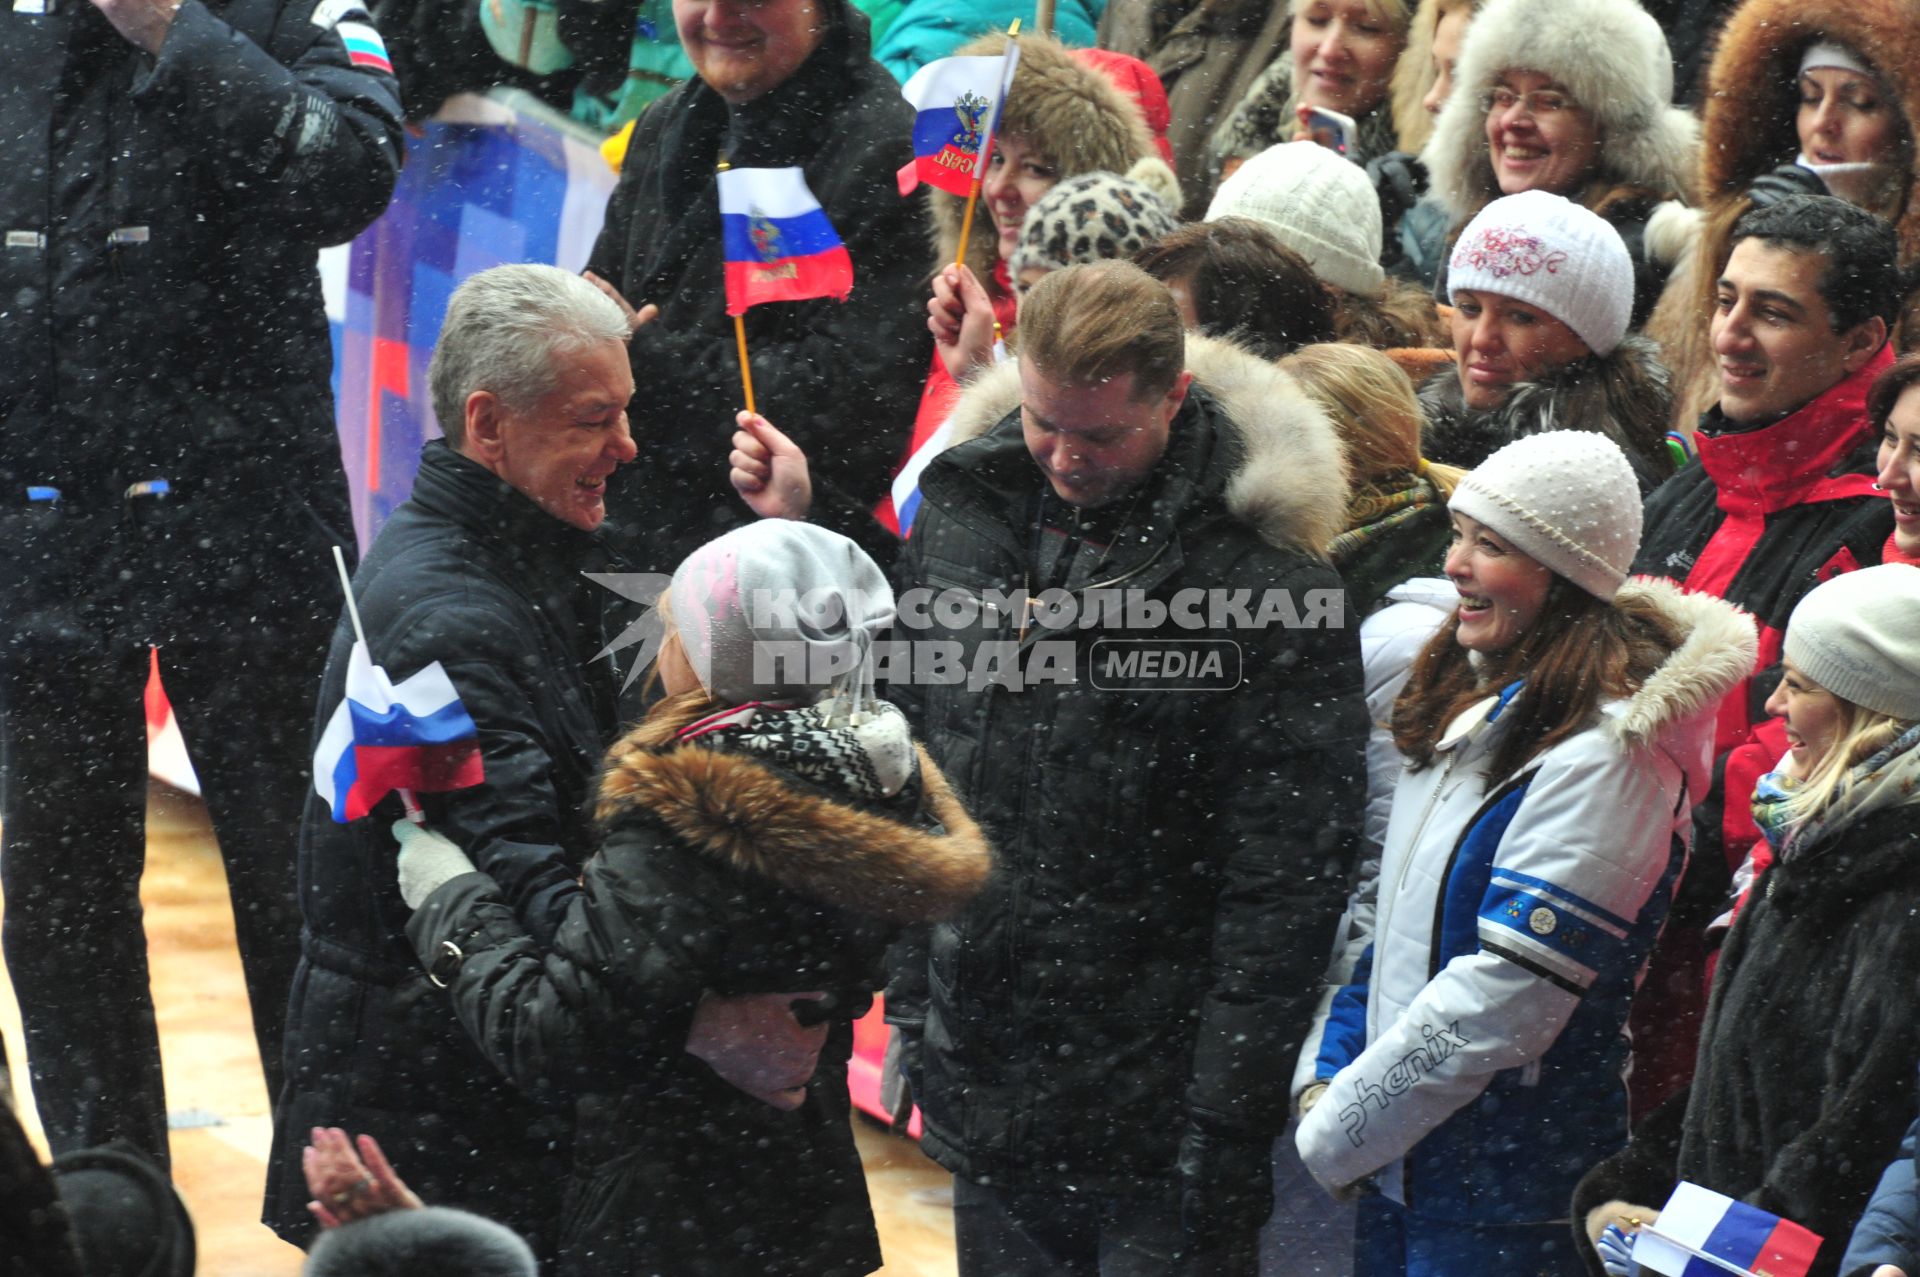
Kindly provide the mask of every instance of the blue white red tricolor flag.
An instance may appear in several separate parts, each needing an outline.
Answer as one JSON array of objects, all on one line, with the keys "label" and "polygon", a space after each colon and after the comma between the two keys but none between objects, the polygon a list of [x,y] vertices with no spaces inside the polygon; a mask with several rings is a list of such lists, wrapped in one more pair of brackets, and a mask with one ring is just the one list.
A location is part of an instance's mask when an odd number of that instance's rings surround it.
[{"label": "blue white red tricolor flag", "polygon": [[890,493],[899,536],[903,539],[909,537],[922,499],[919,483],[922,474],[932,459],[950,445],[954,431],[950,418],[919,443],[892,482]]},{"label": "blue white red tricolor flag", "polygon": [[371,67],[391,74],[393,69],[384,42],[376,29],[367,22],[340,20],[335,27],[344,44],[352,65],[358,67]]},{"label": "blue white red tricolor flag", "polygon": [[845,302],[855,282],[849,253],[808,187],[800,167],[783,168],[732,168],[718,173],[725,260],[725,286],[728,315],[737,316],[756,304],[827,297]]},{"label": "blue white red tricolor flag", "polygon": [[916,110],[912,139],[915,161],[900,169],[897,176],[901,195],[910,194],[921,181],[962,198],[969,196],[973,180],[984,173],[983,160],[1018,60],[1018,45],[1010,42],[1005,56],[959,56],[937,60],[922,67],[903,85],[902,94]]},{"label": "blue white red tricolor flag", "polygon": [[314,758],[314,788],[329,804],[336,822],[345,823],[367,815],[388,793],[398,790],[441,792],[477,785],[484,779],[476,726],[442,666],[436,660],[397,685],[371,660],[364,643],[356,642],[351,653],[344,699],[326,727]]},{"label": "blue white red tricolor flag", "polygon": [[1795,1223],[1685,1181],[1674,1192],[1654,1224],[1640,1230],[1632,1249],[1632,1259],[1643,1272],[1668,1277],[1727,1277],[1731,1274],[1753,1277],[1805,1277],[1818,1252],[1823,1237]]}]

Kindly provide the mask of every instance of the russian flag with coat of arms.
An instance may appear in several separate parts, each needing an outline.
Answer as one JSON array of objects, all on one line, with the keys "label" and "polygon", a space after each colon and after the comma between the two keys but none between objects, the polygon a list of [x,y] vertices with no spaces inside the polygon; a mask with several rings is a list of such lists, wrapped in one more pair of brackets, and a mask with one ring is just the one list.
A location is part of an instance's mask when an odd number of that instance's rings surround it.
[{"label": "russian flag with coat of arms", "polygon": [[845,302],[855,282],[850,254],[807,185],[801,168],[725,168],[718,175],[725,261],[725,287],[728,315],[737,317],[755,304],[827,297]]},{"label": "russian flag with coat of arms", "polygon": [[901,195],[909,195],[921,181],[962,198],[969,196],[974,178],[984,170],[981,161],[998,120],[999,108],[1018,62],[1018,44],[1010,43],[1005,56],[955,56],[931,62],[917,70],[902,87],[902,94],[917,111],[911,140],[915,159],[897,173]]},{"label": "russian flag with coat of arms", "polygon": [[1674,1277],[1804,1277],[1817,1256],[1823,1238],[1798,1224],[1689,1182],[1680,1183],[1654,1223],[1639,1230],[1632,1248],[1632,1260],[1643,1273]]},{"label": "russian flag with coat of arms", "polygon": [[396,685],[371,660],[364,642],[353,644],[343,699],[324,732],[314,757],[314,788],[330,804],[335,822],[345,823],[368,815],[387,794],[397,790],[443,792],[481,784],[484,779],[477,729],[442,665],[437,660]]}]

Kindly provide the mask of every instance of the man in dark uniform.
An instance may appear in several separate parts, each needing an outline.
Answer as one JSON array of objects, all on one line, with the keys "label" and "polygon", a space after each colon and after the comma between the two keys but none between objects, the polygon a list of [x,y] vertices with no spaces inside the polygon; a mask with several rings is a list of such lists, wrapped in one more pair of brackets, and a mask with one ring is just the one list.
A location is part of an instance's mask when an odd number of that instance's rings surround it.
[{"label": "man in dark uniform", "polygon": [[359,0],[13,0],[0,15],[0,592],[0,813],[6,961],[22,1007],[32,1090],[55,1153],[125,1138],[166,1164],[167,1123],[138,892],[145,848],[146,748],[142,695],[154,646],[226,863],[255,1028],[270,1090],[277,1089],[287,991],[299,947],[293,849],[307,777],[307,725],[339,598],[328,548],[351,538],[347,491],[333,426],[330,344],[316,265],[318,248],[350,239],[387,207],[401,158],[400,104],[381,43]]}]

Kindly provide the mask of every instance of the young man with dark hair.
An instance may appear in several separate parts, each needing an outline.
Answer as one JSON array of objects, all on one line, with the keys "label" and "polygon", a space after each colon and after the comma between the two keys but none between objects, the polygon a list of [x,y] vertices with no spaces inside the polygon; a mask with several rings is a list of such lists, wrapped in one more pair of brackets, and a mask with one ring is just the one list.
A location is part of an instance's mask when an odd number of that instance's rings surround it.
[{"label": "young man with dark hair", "polygon": [[1754,614],[1761,630],[1755,676],[1722,701],[1715,744],[1719,758],[1713,790],[1703,796],[1691,869],[1634,1011],[1636,1112],[1644,1112],[1690,1075],[1703,988],[1702,931],[1727,902],[1730,873],[1735,895],[1751,880],[1748,853],[1765,854],[1747,806],[1755,782],[1785,751],[1783,728],[1763,707],[1776,684],[1786,619],[1807,589],[1834,575],[1876,563],[1892,528],[1891,503],[1874,491],[1876,443],[1865,406],[1869,386],[1893,359],[1885,339],[1900,292],[1895,233],[1886,221],[1834,197],[1792,196],[1746,214],[1735,226],[1732,252],[1720,279],[1711,330],[1722,383],[1722,399],[1702,417],[1696,437],[1701,461],[1663,484],[1645,503],[1646,534],[1634,570],[1727,599]]}]

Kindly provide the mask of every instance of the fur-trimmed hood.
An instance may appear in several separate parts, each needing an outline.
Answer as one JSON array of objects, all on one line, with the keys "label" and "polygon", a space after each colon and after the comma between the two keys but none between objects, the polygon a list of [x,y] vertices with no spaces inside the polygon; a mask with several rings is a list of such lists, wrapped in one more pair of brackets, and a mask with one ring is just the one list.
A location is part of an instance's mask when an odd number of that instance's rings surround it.
[{"label": "fur-trimmed hood", "polygon": [[1480,100],[1504,70],[1522,68],[1548,74],[1597,119],[1601,135],[1599,167],[1610,188],[1633,187],[1660,196],[1687,199],[1693,189],[1700,141],[1700,128],[1691,113],[1672,105],[1672,63],[1665,37],[1652,17],[1631,0],[1490,0],[1473,19],[1463,43],[1452,91],[1421,157],[1431,176],[1431,193],[1447,210],[1456,229],[1501,193],[1492,170]]},{"label": "fur-trimmed hood", "polygon": [[[1139,107],[1116,85],[1053,38],[1025,32],[1017,38],[1021,57],[1004,107],[999,131],[1033,148],[1065,178],[1094,170],[1123,174],[1139,159],[1160,156]],[[957,256],[965,199],[928,187],[927,193],[930,227],[939,265],[951,264]],[[983,197],[972,226],[967,261],[983,275],[998,257],[996,235]],[[956,51],[956,56],[1002,55],[1008,39],[1004,33],[992,33],[972,41]]]},{"label": "fur-trimmed hood", "polygon": [[1688,591],[1669,581],[1635,577],[1622,585],[1616,600],[1635,598],[1650,601],[1675,624],[1681,635],[1680,644],[1634,695],[1607,708],[1603,729],[1610,738],[1627,748],[1647,747],[1659,741],[1669,729],[1685,721],[1714,714],[1721,700],[1752,672],[1757,656],[1757,633],[1753,618],[1719,597]]},{"label": "fur-trimmed hood", "polygon": [[761,759],[675,739],[680,731],[714,709],[712,702],[693,697],[662,703],[608,752],[595,810],[597,820],[608,830],[641,811],[662,823],[678,840],[736,870],[767,879],[807,899],[894,924],[934,922],[956,912],[983,887],[992,864],[984,835],[921,747],[915,745],[924,809],[939,825],[919,828],[778,773]]},{"label": "fur-trimmed hood", "polygon": [[1457,368],[1445,367],[1421,385],[1418,396],[1426,418],[1422,453],[1434,461],[1472,469],[1501,447],[1517,439],[1550,430],[1585,429],[1604,434],[1621,447],[1633,469],[1644,495],[1673,471],[1663,437],[1672,402],[1671,378],[1660,357],[1659,348],[1647,338],[1630,335],[1612,352],[1575,361],[1538,380],[1516,384],[1498,407],[1482,411],[1466,406]]},{"label": "fur-trimmed hood", "polygon": [[[1336,429],[1329,418],[1283,371],[1228,341],[1189,331],[1186,335],[1186,365],[1196,384],[1216,401],[1242,452],[1224,496],[1230,514],[1273,545],[1319,556],[1346,525],[1348,469]],[[966,387],[951,416],[952,446],[983,435],[1021,407],[1018,361],[1009,359],[982,373]]]},{"label": "fur-trimmed hood", "polygon": [[[1702,195],[1710,208],[1741,197],[1755,178],[1792,159],[1800,151],[1796,127],[1798,66],[1805,49],[1818,39],[1841,42],[1876,69],[1901,110],[1911,138],[1920,113],[1920,9],[1909,0],[1745,0],[1730,17],[1718,41],[1708,76],[1709,90],[1703,108]],[[1910,183],[1905,205],[1897,221],[1904,262],[1920,254],[1920,201],[1914,200]]]}]

